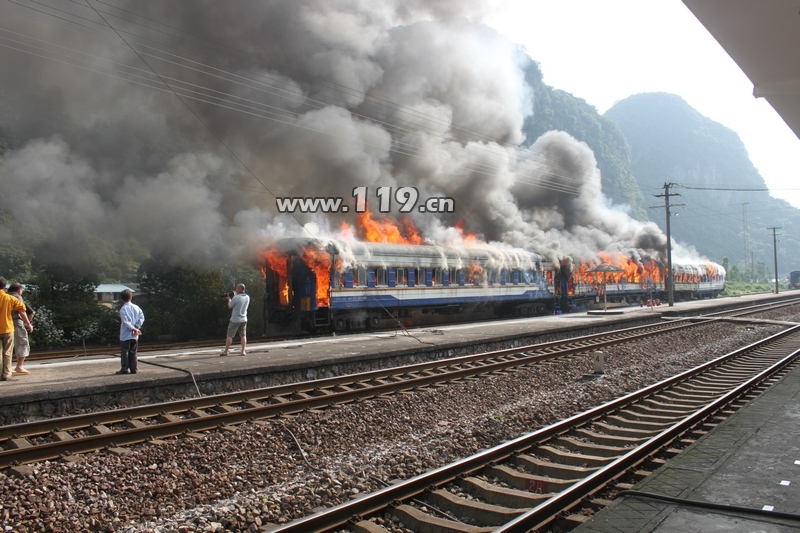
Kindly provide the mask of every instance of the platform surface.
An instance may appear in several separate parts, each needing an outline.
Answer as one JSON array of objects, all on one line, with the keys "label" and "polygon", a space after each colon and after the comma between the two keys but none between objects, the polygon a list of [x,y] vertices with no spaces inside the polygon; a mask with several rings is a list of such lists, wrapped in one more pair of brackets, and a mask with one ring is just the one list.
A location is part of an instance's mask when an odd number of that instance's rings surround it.
[{"label": "platform surface", "polygon": [[678,498],[761,510],[768,506],[775,512],[797,514],[797,520],[749,514],[741,512],[714,510],[631,496],[621,497],[573,531],[573,533],[714,533],[778,533],[800,531],[800,366],[752,402],[728,418],[650,476],[635,486],[635,490]]},{"label": "platform surface", "polygon": [[309,338],[295,341],[269,342],[249,337],[246,357],[239,356],[239,346],[235,343],[228,357],[219,357],[223,342],[218,347],[140,353],[137,375],[115,375],[119,367],[119,346],[111,346],[107,355],[26,362],[30,375],[15,375],[13,381],[0,382],[0,408],[17,402],[96,394],[101,392],[149,387],[186,380],[188,370],[197,381],[243,376],[259,373],[284,371],[393,355],[411,354],[434,348],[445,350],[476,344],[600,325],[611,322],[622,325],[638,323],[649,317],[659,319],[663,313],[701,313],[705,309],[718,306],[726,301],[758,304],[775,295],[766,294],[732,298],[722,298],[677,303],[671,308],[665,305],[653,308],[628,307],[619,315],[597,316],[585,312],[413,329],[409,330],[409,336],[393,331]]}]

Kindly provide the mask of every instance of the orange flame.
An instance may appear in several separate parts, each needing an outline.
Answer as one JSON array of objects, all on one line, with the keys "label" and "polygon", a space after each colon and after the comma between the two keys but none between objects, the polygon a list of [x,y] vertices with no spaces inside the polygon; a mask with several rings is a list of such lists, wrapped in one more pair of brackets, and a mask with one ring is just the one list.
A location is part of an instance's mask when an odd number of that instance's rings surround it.
[{"label": "orange flame", "polygon": [[467,283],[471,284],[475,284],[476,280],[479,284],[483,273],[483,268],[473,262],[470,266],[470,270],[468,276]]},{"label": "orange flame", "polygon": [[[380,220],[373,219],[369,209],[358,215],[358,231],[359,237],[368,242],[407,244],[421,244],[422,240],[417,229],[411,221],[407,219],[401,220],[399,225],[387,217]],[[342,227],[344,230],[345,223]]]},{"label": "orange flame", "polygon": [[478,239],[476,235],[471,233],[468,233],[463,229],[464,225],[464,221],[465,220],[461,219],[456,223],[455,228],[459,233],[463,241],[469,243],[476,242]]},{"label": "orange flame", "polygon": [[302,247],[304,252],[300,259],[315,273],[316,279],[316,292],[317,306],[322,307],[326,307],[330,306],[330,273],[331,259],[328,253],[312,246],[307,247]]},{"label": "orange flame", "polygon": [[[658,283],[664,280],[658,263],[652,260],[638,261],[621,253],[598,252],[597,259],[583,262],[573,270],[573,282],[592,285],[598,288],[604,279],[609,283],[628,283],[644,285],[650,282]],[[622,271],[603,274],[588,272],[592,268],[602,263],[610,264],[622,269]]]},{"label": "orange flame", "polygon": [[262,253],[262,273],[266,276],[266,265],[276,274],[277,278],[276,280],[279,288],[278,292],[279,296],[279,305],[285,306],[289,305],[289,287],[287,271],[287,265],[288,255],[275,250],[269,250]]}]

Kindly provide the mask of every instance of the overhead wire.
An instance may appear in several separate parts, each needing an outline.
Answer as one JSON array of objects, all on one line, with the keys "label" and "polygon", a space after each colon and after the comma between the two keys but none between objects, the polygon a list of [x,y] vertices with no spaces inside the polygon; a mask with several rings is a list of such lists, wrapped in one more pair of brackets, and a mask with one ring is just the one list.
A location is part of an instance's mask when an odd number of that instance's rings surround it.
[{"label": "overhead wire", "polygon": [[[220,106],[235,111],[242,112],[246,112],[236,106],[253,109],[259,109],[254,106],[244,106],[237,102],[232,102],[219,96],[204,94],[199,90],[204,90],[222,95],[229,98],[233,98],[255,104],[259,106],[270,108],[276,111],[275,115],[286,118],[301,116],[297,113],[295,113],[273,106],[269,106],[259,102],[221,91],[182,80],[157,73],[153,69],[152,73],[158,76],[169,91],[186,91],[181,95],[184,97],[194,99],[203,103]],[[560,179],[567,183],[555,183],[543,184],[541,180],[533,181],[521,175],[517,174],[516,181],[524,184],[541,187],[545,189],[568,194],[580,194],[583,189],[582,184],[578,178],[548,172],[546,175]],[[128,42],[123,39],[129,49],[133,51],[138,55],[146,55],[154,58],[160,61],[166,61],[181,68],[187,68],[205,75],[210,75],[229,82],[238,83],[225,77],[225,76],[211,74],[198,68],[191,68],[174,61],[167,60],[154,54],[149,54],[145,52],[135,50]],[[140,45],[185,61],[189,61],[195,64],[216,70],[225,74],[238,77],[252,82],[262,84],[259,80],[255,80],[219,69],[215,67],[164,51],[154,47],[139,43]],[[472,162],[477,168],[464,167],[464,170],[494,176],[496,173],[483,170],[481,169],[493,169],[493,165]],[[166,90],[155,87],[145,82],[139,82],[132,80],[106,72],[99,72],[91,68],[87,68],[89,71],[138,84],[146,87],[158,89],[166,92]],[[77,24],[83,27],[90,27],[76,22],[76,21],[63,18],[48,12],[25,6],[16,1],[8,0],[14,4],[24,8],[28,8],[43,14],[61,19],[72,24]],[[190,33],[142,16],[104,2],[99,2],[117,9],[132,14],[150,21],[193,36],[198,37]],[[627,203],[627,199],[611,195],[609,191],[614,189],[607,186],[601,192],[607,197]],[[387,128],[395,132],[404,132],[403,128],[384,121],[378,122]],[[100,23],[95,22],[83,17],[49,6],[45,6],[51,9],[76,17],[80,18],[90,23],[100,25]],[[177,84],[182,84],[199,89],[198,91],[191,91],[184,88],[170,85],[163,79],[168,79]],[[394,147],[390,151],[404,155],[415,157],[419,157],[417,154]],[[260,113],[248,113],[258,117],[274,120],[276,119],[270,116],[271,112],[260,110]],[[111,62],[123,68],[132,69],[142,72],[146,72],[141,69],[135,68],[116,61]],[[88,6],[93,10],[106,22],[108,28],[111,28],[114,32],[118,31],[110,25],[94,6]],[[162,31],[129,20],[123,19],[152,31]],[[324,103],[304,98],[306,104],[322,104]],[[291,93],[292,97],[296,94],[279,87],[272,87],[284,93]],[[140,39],[146,39],[143,37],[120,29],[119,31],[126,33]],[[110,61],[106,59],[72,50],[74,52],[80,53],[104,61]],[[373,120],[373,118],[348,111],[355,116],[359,116],[368,120]],[[257,87],[250,86],[246,84],[239,83],[239,84],[254,90],[264,90]],[[68,64],[70,63],[57,60],[58,59],[48,58],[38,54],[32,54],[34,55]],[[394,139],[393,144],[402,147],[405,143],[399,142]],[[226,46],[204,38],[197,37],[220,46]],[[576,186],[570,186],[568,182],[571,180],[579,184]],[[448,123],[451,128],[458,128],[458,124]],[[46,43],[48,44],[66,49],[66,47],[52,43]],[[123,18],[105,11],[103,13],[119,18]],[[46,5],[34,0],[29,0],[33,3],[41,5]],[[72,2],[81,7],[86,8],[82,3]],[[26,53],[30,52],[12,47],[8,47]],[[325,133],[313,128],[306,128],[321,133]],[[290,122],[288,124],[297,127],[303,127]],[[179,37],[162,32],[174,38]],[[367,97],[366,93],[360,93],[361,96]],[[711,189],[714,190],[734,190],[732,189]],[[15,32],[10,32],[21,36],[23,35]],[[435,118],[428,115],[424,118]],[[252,55],[241,51],[236,52]],[[405,132],[415,131],[405,129]],[[282,115],[279,113],[287,113],[288,115]],[[206,100],[210,98],[217,101]],[[24,36],[29,38],[36,39],[29,36]],[[22,45],[26,45],[26,43],[18,43]],[[501,142],[494,139],[493,142]],[[698,189],[695,187],[685,187],[690,188]],[[46,42],[41,40],[35,39],[41,42]],[[116,44],[105,41],[109,44]],[[481,133],[472,131],[474,133],[480,134]],[[275,92],[269,94],[275,95]],[[534,156],[529,159],[535,159]],[[756,189],[747,189],[751,191]],[[90,28],[96,30],[98,28]],[[92,36],[88,37],[97,38]],[[761,190],[767,189],[757,189]]]},{"label": "overhead wire", "polygon": [[[183,60],[188,61],[192,61],[193,63],[217,70],[221,72],[225,72],[226,74],[239,77],[243,79],[247,79],[256,83],[261,83],[257,81],[259,80],[254,80],[238,75],[232,73],[228,73],[222,70],[215,67],[198,62],[184,57],[178,56],[175,54],[171,54],[162,50],[151,47],[140,43],[141,46],[145,46],[152,49],[156,50],[162,53],[168,54],[174,57],[177,57]],[[559,192],[563,192],[571,194],[578,194],[580,188],[571,188],[561,185]],[[622,198],[616,197],[610,194],[609,187],[606,187],[606,190],[602,192],[604,192],[605,196],[619,200],[623,202],[627,202],[627,198]],[[148,55],[162,61],[167,61],[163,58],[159,57],[154,54],[148,54],[145,52],[137,51],[130,47],[132,51],[133,50],[138,54]],[[396,126],[391,124],[387,122],[382,122],[378,121],[389,129],[396,131],[401,131],[403,130],[398,130]],[[570,177],[572,176],[567,176],[550,173],[550,174],[563,179],[563,180],[568,181],[575,178]],[[182,68],[191,68],[184,65],[182,65],[174,61],[170,62]],[[206,72],[196,68],[192,70],[208,75],[212,75],[207,72]],[[137,38],[143,38],[136,34],[132,34],[129,32],[124,32],[124,29],[119,31],[132,35]],[[179,83],[190,83],[188,82],[184,82],[183,80],[179,80],[174,78],[169,78]],[[356,114],[354,115],[363,117],[368,120],[374,120],[370,117]],[[231,95],[227,93],[223,93],[220,91],[216,91],[227,96],[236,97],[235,95]],[[233,81],[221,76],[217,76],[228,81]],[[491,165],[481,165],[486,168],[491,168]],[[207,90],[214,91],[216,90],[205,87],[203,88]],[[17,5],[23,6],[17,2],[12,2]],[[403,155],[412,155],[414,154],[406,153]],[[248,87],[252,89],[257,89],[251,86],[250,86]],[[524,183],[530,183],[523,180],[521,181]],[[530,157],[530,159],[536,159],[536,157]],[[64,20],[63,17],[56,17]],[[167,77],[162,74],[161,77]],[[194,85],[198,87],[203,87],[198,85]],[[95,9],[93,5],[91,9]],[[74,22],[68,20],[66,22]],[[458,126],[450,124],[454,127]],[[405,131],[409,132],[412,130],[407,130]],[[481,147],[479,148],[483,149],[486,147]],[[398,151],[400,154],[404,152]],[[259,103],[259,105],[265,105],[260,103]],[[130,44],[127,41],[126,44]],[[59,44],[54,46],[60,46]],[[494,142],[500,142],[495,140]],[[80,5],[84,8],[85,6]],[[84,20],[89,20],[84,18]],[[182,31],[181,29],[177,31]],[[236,98],[241,98],[240,96]],[[210,103],[209,101],[205,103]],[[38,11],[42,12],[39,9]],[[541,155],[539,158],[541,159]],[[63,11],[64,10],[58,10]],[[285,110],[280,110],[283,111]]]},{"label": "overhead wire", "polygon": [[[172,91],[181,102],[191,113],[217,140],[262,186],[266,190],[274,197],[276,197],[269,188],[238,156],[188,104],[174,91]],[[301,223],[293,213],[289,213],[296,221],[300,225],[302,230],[309,234],[312,238],[321,244],[319,238],[310,231],[307,226]],[[143,57],[131,47],[131,48],[145,65],[152,69],[156,76],[161,77],[147,62]],[[98,13],[98,15],[111,29],[115,31],[121,40],[127,44],[127,42],[120,34],[116,32],[111,24],[107,22],[103,16]],[[89,0],[86,0],[87,4],[90,6]],[[169,87],[168,83],[161,81]]]},{"label": "overhead wire", "polygon": [[[240,54],[243,54],[248,57],[253,57],[254,54],[242,51],[232,47],[219,43],[207,38],[193,34],[184,30],[169,25],[162,22],[158,21],[119,7],[104,1],[98,0],[102,4],[109,6],[109,7],[162,26],[210,43],[217,47],[223,47],[229,50],[232,50]],[[197,43],[188,40],[149,26],[142,24],[136,22],[114,14],[107,11],[102,11],[103,13],[136,25],[144,28],[148,30],[158,32],[173,38],[177,38],[189,42],[196,45]],[[365,98],[372,98],[372,95],[367,94],[322,78],[322,80],[331,84],[339,89],[347,89],[352,94],[356,94],[360,97]],[[427,119],[431,119],[435,120],[437,118],[430,115],[417,113],[417,111],[413,110],[394,104],[390,101],[382,100],[382,103],[391,105],[394,108],[398,108],[403,110],[406,112],[411,112],[415,114],[420,115]],[[69,15],[81,18],[86,21],[95,24],[100,24],[86,18],[45,4],[34,0],[29,0],[29,1]],[[618,189],[607,185],[603,192],[606,197],[618,200],[623,203],[627,203],[628,198],[615,196],[609,193],[612,190],[620,191]],[[569,194],[579,194],[581,189],[580,187],[571,188],[559,183],[557,192],[563,192]],[[485,138],[490,138],[474,130],[470,130],[461,128],[458,125],[451,122],[447,123],[439,122],[442,124],[446,125],[451,129],[460,129]],[[169,54],[187,61],[192,61],[197,64],[205,66],[209,68],[216,68],[212,66],[203,64],[184,57],[178,56],[175,54]],[[126,33],[140,39],[144,39],[153,42],[157,42],[139,35],[119,29],[119,31]],[[378,121],[388,129],[396,128],[396,126],[384,121]],[[564,180],[574,179],[570,176],[564,176],[551,173],[554,177],[558,177]],[[522,183],[541,186],[541,183],[535,183],[525,180],[516,180]],[[78,0],[71,0],[72,3],[82,8],[86,8],[88,7],[76,1]],[[354,115],[374,121],[374,118],[358,114],[350,111]],[[320,103],[306,97],[305,96],[304,103],[308,104],[308,102],[315,103]],[[149,46],[147,47],[163,53],[169,53],[162,50]],[[88,6],[99,14],[100,11],[94,6]],[[276,89],[285,92],[292,92],[278,87]],[[490,139],[497,144],[502,142],[495,139]],[[262,62],[267,61],[258,56],[255,56]],[[204,88],[207,90],[227,94],[208,88]],[[187,83],[173,78],[177,83]],[[711,189],[714,190],[734,190],[732,189]],[[284,65],[277,65],[283,68],[289,68]],[[402,129],[394,129],[395,132],[402,131]],[[227,95],[236,98],[241,98],[234,95]],[[200,72],[207,73],[198,69],[194,69]],[[152,56],[162,60],[164,59],[156,56]],[[160,45],[170,47],[170,46],[159,43]],[[215,51],[219,52],[219,48],[216,48]],[[179,65],[186,69],[185,65]],[[143,46],[147,46],[147,45],[139,43]],[[419,130],[420,125],[416,125]],[[316,79],[320,79],[320,77],[315,77]],[[412,154],[403,154],[407,156]],[[259,82],[256,80],[250,80],[252,81]],[[291,96],[295,96],[293,92]],[[531,159],[535,159],[535,157],[531,157]],[[750,190],[757,190],[755,189],[747,189]],[[236,59],[242,59],[240,57]],[[279,110],[282,112],[285,110]],[[18,4],[18,2],[13,2]],[[222,71],[221,69],[216,69]],[[227,78],[221,77],[223,79]],[[197,87],[201,86],[195,85]]]},{"label": "overhead wire", "polygon": [[[143,81],[139,81],[100,70],[51,57],[19,48],[13,47],[0,43],[1,46],[42,58],[52,60],[64,64],[77,67],[92,72],[153,89],[176,94],[183,90],[180,96],[257,117],[274,121],[302,129],[338,137],[347,132],[339,131],[329,132],[284,120],[280,117],[271,116],[273,113],[263,111],[257,112],[246,110],[254,107],[227,101],[222,98],[211,96],[195,96],[180,87],[175,87],[163,80],[168,79],[173,80],[179,83],[189,83],[166,76],[158,75],[167,89],[153,85],[147,82],[153,80],[134,74],[124,73],[129,76]],[[523,175],[517,174],[516,181],[527,184],[541,187],[545,189],[576,195],[581,192],[582,187],[559,183],[552,183],[546,184],[539,181],[532,181],[525,179]],[[424,156],[392,146],[388,148],[389,151],[400,154],[423,159],[443,161],[448,159],[443,157],[437,159],[430,156]],[[464,170],[489,176],[495,176],[494,172],[481,169],[480,167],[493,168],[491,165],[477,164],[477,168],[465,166]],[[576,180],[576,178],[550,172],[541,172],[546,176],[559,178],[565,181]],[[31,47],[44,52],[46,49],[29,45],[20,41],[4,38],[18,44]],[[119,64],[129,69],[142,70],[113,61],[102,59],[112,63]],[[366,146],[382,148],[382,146],[364,142]],[[77,53],[97,58],[79,51],[68,49]],[[393,141],[393,145],[401,145],[406,144]],[[209,100],[208,98],[217,98],[218,101]],[[208,90],[215,91],[214,89],[203,87]],[[228,93],[222,93],[229,97]],[[65,48],[60,45],[53,45]]]}]

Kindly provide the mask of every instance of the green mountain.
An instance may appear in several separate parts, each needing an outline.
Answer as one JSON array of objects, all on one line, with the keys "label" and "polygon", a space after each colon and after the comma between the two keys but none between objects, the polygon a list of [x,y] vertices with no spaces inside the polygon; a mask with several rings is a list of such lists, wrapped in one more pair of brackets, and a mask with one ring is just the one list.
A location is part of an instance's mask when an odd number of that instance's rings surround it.
[{"label": "green mountain", "polygon": [[613,121],[599,114],[595,107],[569,93],[544,84],[542,74],[537,62],[531,60],[526,69],[526,81],[533,88],[534,94],[533,115],[527,118],[523,128],[529,146],[545,132],[553,130],[565,131],[577,139],[588,144],[593,150],[601,172],[603,191],[615,204],[630,206],[630,213],[633,218],[644,221],[648,220],[644,198],[631,170],[631,151],[625,136]]},{"label": "green mountain", "polygon": [[778,227],[778,270],[784,277],[789,270],[800,269],[800,211],[784,201],[770,196],[763,178],[750,160],[744,145],[737,133],[699,113],[679,96],[665,93],[650,93],[634,95],[617,103],[602,116],[584,100],[545,84],[538,63],[531,61],[526,69],[526,80],[534,90],[533,114],[526,121],[524,129],[529,145],[548,130],[563,130],[593,148],[602,176],[603,190],[614,204],[629,204],[631,216],[640,220],[652,220],[665,229],[664,199],[656,196],[664,194],[664,183],[673,184],[669,192],[681,195],[670,199],[672,204],[686,204],[672,209],[671,229],[673,238],[685,245],[695,247],[699,253],[721,263],[724,257],[741,272],[747,269],[765,270],[770,277],[773,269],[773,237],[769,228]]},{"label": "green mountain", "polygon": [[[800,269],[800,211],[786,202],[754,189],[766,189],[766,184],[750,160],[743,143],[734,131],[700,114],[679,96],[665,93],[646,93],[632,96],[617,103],[604,114],[604,118],[615,122],[630,146],[630,168],[650,205],[663,205],[663,199],[651,196],[663,193],[664,183],[675,183],[670,191],[682,195],[671,199],[671,203],[683,203],[686,207],[674,209],[671,228],[673,237],[682,243],[694,245],[699,252],[717,261],[728,255],[731,264],[743,269],[745,261],[745,232],[749,235],[750,265],[762,262],[771,273],[773,262],[773,245],[770,227],[779,227],[778,270],[784,276],[789,270]],[[663,209],[650,210],[649,217],[663,228],[665,224]]]}]

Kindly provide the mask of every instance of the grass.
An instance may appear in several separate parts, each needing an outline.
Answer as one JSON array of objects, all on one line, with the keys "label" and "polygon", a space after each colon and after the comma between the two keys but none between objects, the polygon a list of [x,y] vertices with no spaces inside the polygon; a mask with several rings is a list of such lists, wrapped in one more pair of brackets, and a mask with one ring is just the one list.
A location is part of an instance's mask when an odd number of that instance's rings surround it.
[{"label": "grass", "polygon": [[[723,296],[736,296],[748,294],[774,292],[775,288],[775,283],[751,283],[739,281],[734,281],[726,280],[726,289],[720,294]],[[786,283],[779,282],[779,290],[782,292],[786,290]]]}]

